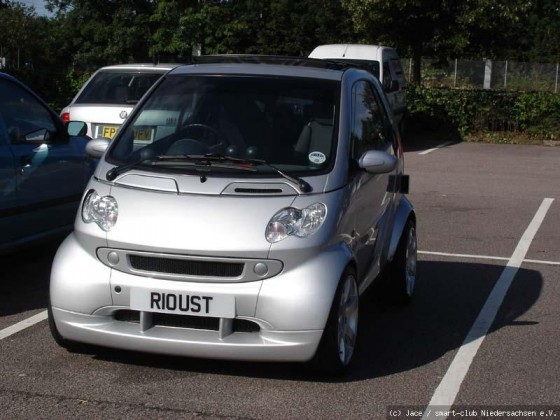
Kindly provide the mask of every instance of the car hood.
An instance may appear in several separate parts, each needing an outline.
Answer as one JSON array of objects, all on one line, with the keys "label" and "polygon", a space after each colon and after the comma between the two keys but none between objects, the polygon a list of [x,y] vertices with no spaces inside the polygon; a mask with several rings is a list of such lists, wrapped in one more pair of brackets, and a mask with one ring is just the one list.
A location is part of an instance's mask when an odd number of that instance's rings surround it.
[{"label": "car hood", "polygon": [[[127,174],[115,182],[110,188],[110,195],[118,202],[118,218],[116,224],[107,234],[107,243],[110,248],[189,255],[255,258],[267,258],[271,244],[265,239],[265,229],[272,216],[280,210],[291,205],[297,196],[292,187],[280,182],[261,182],[259,188],[277,191],[263,197],[262,193],[254,192],[257,185],[230,181],[214,182],[210,179],[205,183],[208,191],[221,189],[221,194],[204,194],[200,192],[184,192],[189,189],[182,183],[173,178],[155,177],[133,174]],[[199,185],[201,180],[191,176]]]},{"label": "car hood", "polygon": [[[301,191],[298,186],[279,175],[272,173],[270,178],[263,178],[262,175],[256,176],[233,176],[229,177],[216,175],[211,172],[191,172],[182,174],[163,172],[150,172],[134,168],[121,174],[114,180],[114,184],[124,186],[154,191],[170,192],[178,194],[227,195],[243,196],[248,195],[264,197],[284,195],[289,196],[301,195]],[[340,188],[343,184],[329,174],[306,176],[302,178],[310,184],[312,193],[321,193]],[[95,177],[102,182],[106,181],[108,171],[115,167],[104,160],[106,159],[101,159],[96,168]]]}]

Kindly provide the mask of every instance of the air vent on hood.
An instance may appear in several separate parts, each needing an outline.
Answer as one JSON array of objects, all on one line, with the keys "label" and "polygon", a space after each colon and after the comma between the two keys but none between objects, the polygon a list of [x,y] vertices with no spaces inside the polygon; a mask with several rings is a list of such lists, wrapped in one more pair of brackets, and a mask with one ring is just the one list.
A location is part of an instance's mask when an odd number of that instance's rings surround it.
[{"label": "air vent on hood", "polygon": [[246,188],[235,188],[234,192],[238,193],[255,194],[282,194],[284,190],[280,189],[266,189]]},{"label": "air vent on hood", "polygon": [[263,196],[268,195],[272,196],[276,195],[285,196],[292,196],[298,194],[294,186],[283,182],[233,182],[224,189],[221,194],[224,195],[254,195]]}]

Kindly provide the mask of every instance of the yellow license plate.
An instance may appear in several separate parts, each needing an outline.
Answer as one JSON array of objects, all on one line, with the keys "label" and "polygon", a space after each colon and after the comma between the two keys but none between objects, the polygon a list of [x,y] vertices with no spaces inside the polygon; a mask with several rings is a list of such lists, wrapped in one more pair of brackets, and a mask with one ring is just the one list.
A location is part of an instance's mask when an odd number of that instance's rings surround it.
[{"label": "yellow license plate", "polygon": [[150,127],[144,127],[140,128],[134,128],[134,141],[142,142],[146,142],[148,143],[153,141],[154,132],[154,128]]},{"label": "yellow license plate", "polygon": [[101,137],[107,138],[112,140],[115,136],[120,126],[116,125],[106,125],[101,127]]}]

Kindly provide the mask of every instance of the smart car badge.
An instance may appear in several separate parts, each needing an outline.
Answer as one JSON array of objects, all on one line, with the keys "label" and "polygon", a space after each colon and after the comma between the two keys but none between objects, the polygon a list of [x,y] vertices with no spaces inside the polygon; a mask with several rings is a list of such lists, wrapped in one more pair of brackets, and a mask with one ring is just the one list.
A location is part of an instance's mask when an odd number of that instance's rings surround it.
[{"label": "smart car badge", "polygon": [[123,120],[127,118],[128,115],[126,111],[124,110],[122,111],[121,111],[119,115],[122,120],[123,118]]}]

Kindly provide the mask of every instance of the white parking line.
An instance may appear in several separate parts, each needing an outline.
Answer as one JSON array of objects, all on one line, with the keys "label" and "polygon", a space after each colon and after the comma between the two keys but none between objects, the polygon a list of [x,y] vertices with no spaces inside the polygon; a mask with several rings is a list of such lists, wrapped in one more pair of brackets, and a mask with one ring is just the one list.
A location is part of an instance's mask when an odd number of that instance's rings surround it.
[{"label": "white parking line", "polygon": [[[519,268],[523,262],[525,256],[554,199],[545,197],[531,222],[521,238],[515,250],[487,299],[472,327],[431,399],[428,407],[437,406],[438,411],[449,411],[455,400],[464,379],[476,354],[493,322],[507,292]],[[434,410],[426,410],[423,419],[435,418]]]},{"label": "white parking line", "polygon": [[[449,253],[441,252],[425,251],[417,250],[418,254],[440,256],[454,258],[478,259],[489,260],[509,261],[510,258],[503,257],[489,256],[483,255],[461,254]],[[547,265],[560,266],[560,261],[534,260],[536,259],[524,259],[523,262],[526,263],[530,263]]]},{"label": "white parking line", "polygon": [[47,310],[39,313],[33,316],[15,324],[0,331],[0,340],[4,339],[18,332],[23,330],[44,320],[47,319]]},{"label": "white parking line", "polygon": [[504,257],[500,257],[481,255],[463,254],[459,254],[440,252],[425,251],[417,250],[418,254],[441,256],[455,258],[465,258],[491,260],[509,261],[509,258]]},{"label": "white parking line", "polygon": [[448,146],[454,143],[455,142],[449,141],[435,147],[418,153],[420,155],[425,155],[430,153],[434,151]]}]

